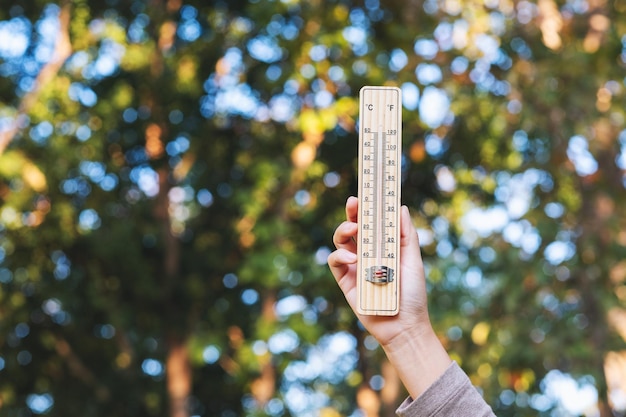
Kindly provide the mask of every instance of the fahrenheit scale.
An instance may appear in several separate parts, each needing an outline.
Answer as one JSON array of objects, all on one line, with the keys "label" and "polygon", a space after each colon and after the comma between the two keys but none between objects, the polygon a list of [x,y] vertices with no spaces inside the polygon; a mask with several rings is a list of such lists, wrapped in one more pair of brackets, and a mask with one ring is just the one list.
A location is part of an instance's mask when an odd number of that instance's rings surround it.
[{"label": "fahrenheit scale", "polygon": [[395,87],[364,86],[360,92],[360,110],[358,195],[359,201],[357,251],[358,258],[357,289],[357,309],[360,314],[389,316],[396,315],[399,310],[400,232],[401,151],[402,123],[401,90]]}]

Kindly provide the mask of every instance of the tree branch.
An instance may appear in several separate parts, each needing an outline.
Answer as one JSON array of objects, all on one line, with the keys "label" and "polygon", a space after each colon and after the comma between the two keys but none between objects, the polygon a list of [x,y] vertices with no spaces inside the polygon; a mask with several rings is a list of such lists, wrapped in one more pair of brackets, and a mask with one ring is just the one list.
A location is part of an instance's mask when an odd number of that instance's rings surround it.
[{"label": "tree branch", "polygon": [[52,59],[43,66],[36,79],[33,89],[24,96],[18,108],[18,112],[11,125],[8,129],[0,133],[0,156],[21,129],[20,119],[28,113],[39,98],[42,88],[56,76],[61,68],[72,52],[72,47],[69,32],[71,8],[71,3],[68,1],[64,1],[59,16],[59,30]]}]

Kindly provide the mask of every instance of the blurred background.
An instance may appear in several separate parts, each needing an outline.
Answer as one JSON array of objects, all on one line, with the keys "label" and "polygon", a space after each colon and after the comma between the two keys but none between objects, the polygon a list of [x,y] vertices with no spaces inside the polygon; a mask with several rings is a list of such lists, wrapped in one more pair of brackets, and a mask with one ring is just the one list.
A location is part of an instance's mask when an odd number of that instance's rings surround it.
[{"label": "blurred background", "polygon": [[0,416],[221,416],[391,416],[406,394],[375,340],[355,320],[326,266],[334,229],[343,218],[345,198],[356,193],[358,90],[364,85],[394,85],[403,90],[403,202],[411,208],[425,258],[431,315],[440,339],[500,416],[624,416],[626,412],[626,0],[586,0],[307,0],[190,1],[178,0],[27,0],[2,2],[0,6]]}]

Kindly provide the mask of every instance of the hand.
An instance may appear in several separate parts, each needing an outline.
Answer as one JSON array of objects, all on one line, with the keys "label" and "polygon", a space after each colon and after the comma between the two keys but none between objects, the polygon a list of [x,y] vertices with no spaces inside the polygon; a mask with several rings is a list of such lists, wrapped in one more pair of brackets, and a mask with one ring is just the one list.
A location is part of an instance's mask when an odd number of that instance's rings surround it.
[{"label": "hand", "polygon": [[[369,332],[383,345],[387,344],[400,334],[408,332],[420,332],[431,328],[428,314],[424,272],[417,233],[412,225],[408,208],[404,205],[401,210],[400,273],[400,301],[399,312],[397,316],[373,316],[356,314],[358,318]],[[337,250],[329,256],[328,261],[330,268],[346,298],[351,308],[356,312],[356,301],[357,297],[356,282],[357,273],[356,268],[357,257],[356,250],[358,199],[350,196],[346,204],[346,214],[347,220],[336,229],[333,240]]]},{"label": "hand", "polygon": [[401,231],[400,254],[400,298],[399,313],[395,316],[371,316],[358,314],[356,308],[357,292],[356,288],[357,266],[356,241],[358,228],[357,220],[358,204],[357,197],[349,197],[346,203],[346,221],[339,225],[334,234],[333,241],[337,249],[328,256],[328,264],[348,303],[366,329],[374,336],[384,349],[390,361],[394,365],[411,396],[415,398],[445,371],[451,361],[432,329],[428,313],[424,269],[417,234],[411,220],[408,208],[402,205],[400,223]]}]

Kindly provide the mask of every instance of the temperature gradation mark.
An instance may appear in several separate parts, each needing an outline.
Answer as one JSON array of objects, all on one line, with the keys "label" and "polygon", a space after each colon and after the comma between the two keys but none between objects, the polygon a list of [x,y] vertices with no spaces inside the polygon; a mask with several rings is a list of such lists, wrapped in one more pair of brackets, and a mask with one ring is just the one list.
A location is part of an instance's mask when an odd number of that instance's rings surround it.
[{"label": "temperature gradation mark", "polygon": [[399,290],[400,198],[402,123],[401,90],[395,87],[365,86],[360,91],[359,165],[359,199],[357,251],[358,257],[357,290],[357,309],[360,314],[373,315],[394,315],[398,313],[399,303]]}]

